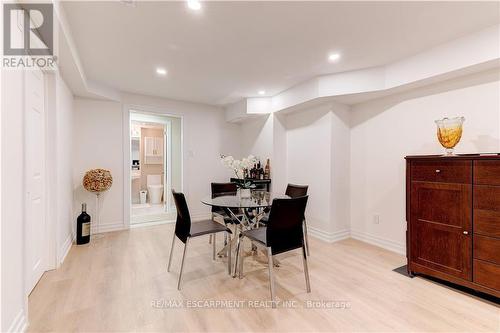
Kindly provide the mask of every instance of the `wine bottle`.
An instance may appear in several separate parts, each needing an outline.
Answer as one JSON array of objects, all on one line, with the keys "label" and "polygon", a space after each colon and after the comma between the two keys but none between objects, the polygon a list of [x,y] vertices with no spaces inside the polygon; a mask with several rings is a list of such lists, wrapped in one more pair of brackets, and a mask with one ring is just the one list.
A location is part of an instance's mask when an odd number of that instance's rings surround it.
[{"label": "wine bottle", "polygon": [[264,178],[266,179],[270,179],[270,159],[268,158],[266,162],[264,174]]},{"label": "wine bottle", "polygon": [[86,212],[86,203],[82,203],[82,211],[80,215],[78,216],[77,221],[77,226],[76,241],[77,245],[86,244],[90,241],[90,231],[91,217]]}]

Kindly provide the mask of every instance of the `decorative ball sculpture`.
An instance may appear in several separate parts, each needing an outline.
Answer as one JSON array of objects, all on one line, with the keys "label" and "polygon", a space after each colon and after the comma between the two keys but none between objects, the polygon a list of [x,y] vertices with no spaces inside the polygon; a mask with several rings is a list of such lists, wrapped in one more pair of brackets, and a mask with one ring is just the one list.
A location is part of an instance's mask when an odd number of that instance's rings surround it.
[{"label": "decorative ball sculpture", "polygon": [[83,178],[83,185],[85,189],[89,191],[97,194],[104,191],[108,190],[112,186],[113,180],[110,170],[103,169],[97,168],[99,169],[93,169],[86,172]]},{"label": "decorative ball sculpture", "polygon": [[438,139],[441,144],[446,150],[446,156],[450,156],[454,155],[454,147],[457,145],[461,138],[463,130],[463,123],[466,119],[463,117],[458,117],[454,118],[444,118],[440,120],[436,120],[435,122],[437,126],[437,135]]},{"label": "decorative ball sculpture", "polygon": [[98,169],[93,169],[86,172],[83,178],[83,186],[86,190],[95,194],[96,196],[96,216],[97,224],[95,229],[98,233],[100,230],[100,222],[99,205],[99,201],[100,193],[106,191],[112,186],[113,180],[111,173],[109,170],[97,168]]}]

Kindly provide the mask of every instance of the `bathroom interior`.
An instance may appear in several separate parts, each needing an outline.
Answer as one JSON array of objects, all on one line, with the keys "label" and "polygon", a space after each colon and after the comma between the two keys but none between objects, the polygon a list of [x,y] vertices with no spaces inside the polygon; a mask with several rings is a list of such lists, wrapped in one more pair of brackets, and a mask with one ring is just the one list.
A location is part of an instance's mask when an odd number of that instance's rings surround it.
[{"label": "bathroom interior", "polygon": [[180,158],[180,133],[181,127],[179,118],[144,114],[133,112],[130,117],[131,175],[131,224],[167,221],[172,220],[173,210],[169,194],[172,187],[181,191]]}]

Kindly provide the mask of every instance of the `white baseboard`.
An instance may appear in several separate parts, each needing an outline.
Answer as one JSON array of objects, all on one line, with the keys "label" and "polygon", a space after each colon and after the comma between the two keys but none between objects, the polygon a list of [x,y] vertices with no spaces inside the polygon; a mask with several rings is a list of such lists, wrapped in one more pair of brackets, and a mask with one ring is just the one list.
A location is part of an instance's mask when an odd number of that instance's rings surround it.
[{"label": "white baseboard", "polygon": [[405,244],[402,244],[388,239],[373,235],[353,230],[351,230],[351,238],[365,242],[385,249],[399,254],[406,255],[406,248]]},{"label": "white baseboard", "polygon": [[147,222],[139,223],[134,223],[130,225],[130,227],[131,229],[136,228],[146,227],[160,225],[165,224],[169,224],[177,222],[174,220],[162,220],[160,221]]},{"label": "white baseboard", "polygon": [[25,332],[27,328],[28,324],[27,319],[25,315],[24,309],[21,309],[17,316],[16,316],[11,324],[7,330],[8,333],[13,332],[11,333],[18,332]]},{"label": "white baseboard", "polygon": [[120,222],[108,223],[101,223],[99,226],[95,225],[91,225],[91,234],[103,233],[127,229],[127,228],[121,220]]},{"label": "white baseboard", "polygon": [[57,261],[58,267],[62,264],[69,252],[72,246],[73,240],[73,238],[71,234],[70,234],[62,245],[58,251],[58,257]]},{"label": "white baseboard", "polygon": [[331,243],[339,241],[344,239],[351,238],[371,244],[402,255],[406,255],[406,245],[388,239],[357,231],[353,230],[343,230],[335,232],[330,232],[319,229],[314,227],[308,226],[308,234],[311,236],[326,242]]},{"label": "white baseboard", "polygon": [[329,243],[337,242],[338,241],[349,238],[350,233],[348,229],[343,230],[334,232],[328,232],[308,225],[307,230],[308,228],[308,235],[319,239]]}]

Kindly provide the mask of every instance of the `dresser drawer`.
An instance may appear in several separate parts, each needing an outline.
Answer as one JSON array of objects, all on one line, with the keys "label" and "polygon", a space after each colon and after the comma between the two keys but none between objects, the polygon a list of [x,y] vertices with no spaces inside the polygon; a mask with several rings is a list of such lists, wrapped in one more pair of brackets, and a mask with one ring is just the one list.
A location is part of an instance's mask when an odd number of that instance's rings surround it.
[{"label": "dresser drawer", "polygon": [[495,186],[477,185],[473,185],[474,207],[476,209],[480,209],[492,211],[500,211],[500,187]]},{"label": "dresser drawer", "polygon": [[500,211],[487,210],[481,209],[474,209],[474,234],[476,234],[494,237],[500,238]]},{"label": "dresser drawer", "polygon": [[473,249],[474,259],[479,259],[490,262],[500,265],[500,239],[489,237],[482,236],[478,235],[474,235],[474,242]]},{"label": "dresser drawer", "polygon": [[472,182],[472,161],[463,161],[459,160],[453,161],[439,161],[413,161],[411,164],[411,177],[412,181],[426,181],[433,182],[456,183],[463,183],[468,184]]},{"label": "dresser drawer", "polygon": [[486,160],[484,161],[474,161],[474,183],[480,185],[495,185],[500,186],[500,160]]},{"label": "dresser drawer", "polygon": [[500,265],[495,264],[475,259],[473,263],[473,271],[474,277],[473,279],[474,283],[496,290],[500,290]]}]

